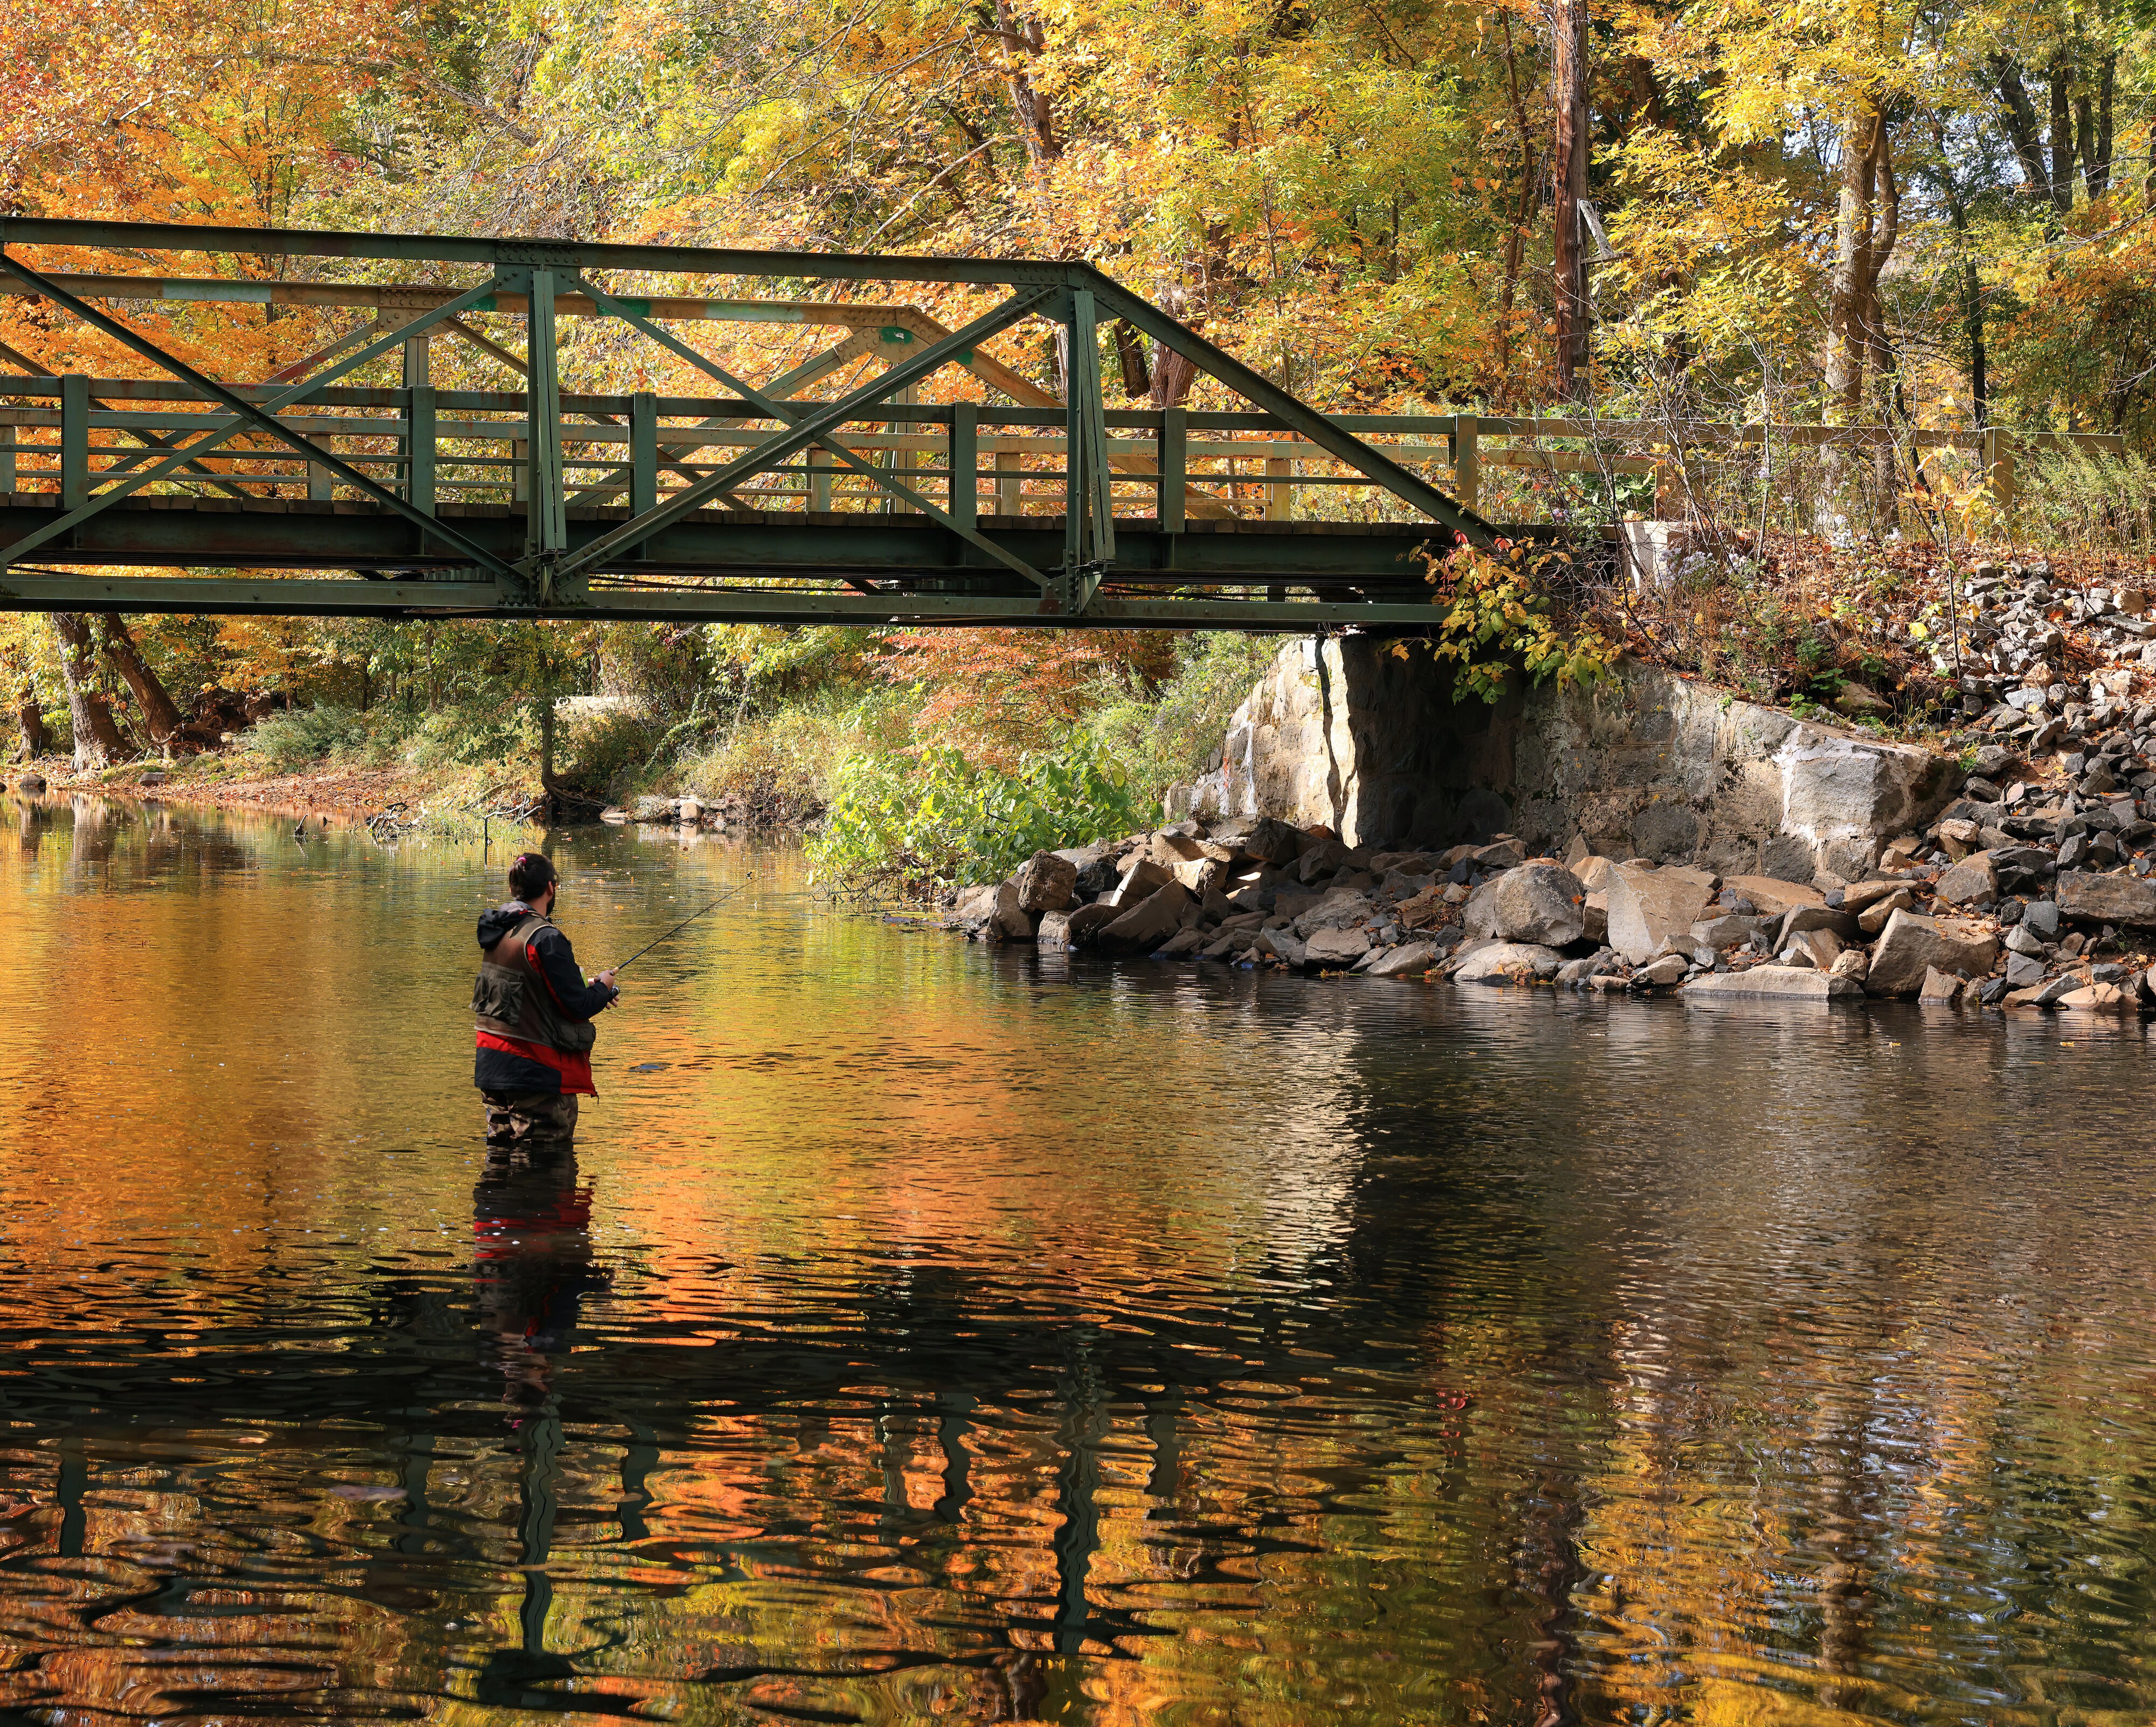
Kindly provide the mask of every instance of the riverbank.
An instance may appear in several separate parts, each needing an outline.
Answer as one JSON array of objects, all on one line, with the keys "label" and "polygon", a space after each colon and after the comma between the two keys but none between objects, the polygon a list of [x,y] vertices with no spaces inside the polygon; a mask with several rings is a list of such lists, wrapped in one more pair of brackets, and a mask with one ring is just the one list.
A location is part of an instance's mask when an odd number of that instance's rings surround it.
[{"label": "riverbank", "polygon": [[1768,708],[1635,660],[1593,690],[1509,689],[1496,704],[1460,701],[1436,668],[1355,640],[1286,646],[1235,715],[1209,772],[1168,800],[1183,820],[1107,843],[1039,854],[1009,878],[954,896],[946,923],[973,937],[1143,957],[1486,984],[1536,984],[1823,1001],[1912,997],[1973,1007],[2138,1012],[2156,1007],[2156,604],[2144,589],[2071,585],[2032,564],[1984,570],[1972,582],[1958,682],[1960,724],[1925,744]]},{"label": "riverbank", "polygon": [[1879,866],[1851,881],[1822,871],[1809,884],[1575,852],[1568,861],[1533,856],[1512,835],[1429,852],[1346,846],[1332,833],[1264,818],[1211,827],[1190,820],[1115,843],[1038,854],[1009,880],[965,891],[942,923],[978,941],[1034,941],[1045,949],[1471,985],[1564,985],[1601,994],[1681,990],[1696,997],[1830,1003],[1897,997],[1971,1008],[2156,1013],[2156,884],[2148,846],[2156,825],[2066,795],[2059,804],[2013,811],[1963,799],[1928,829],[1890,843]]}]

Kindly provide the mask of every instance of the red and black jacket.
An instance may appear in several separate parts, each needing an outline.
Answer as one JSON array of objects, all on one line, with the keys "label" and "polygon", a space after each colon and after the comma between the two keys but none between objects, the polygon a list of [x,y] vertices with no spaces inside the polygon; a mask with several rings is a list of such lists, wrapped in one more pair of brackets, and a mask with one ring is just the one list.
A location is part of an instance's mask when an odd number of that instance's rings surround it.
[{"label": "red and black jacket", "polygon": [[481,915],[476,936],[484,957],[473,993],[475,1036],[475,1084],[481,1090],[502,1092],[562,1092],[595,1095],[588,1056],[597,1034],[590,1021],[614,1000],[616,993],[603,984],[585,983],[567,938],[541,914],[519,901]]}]

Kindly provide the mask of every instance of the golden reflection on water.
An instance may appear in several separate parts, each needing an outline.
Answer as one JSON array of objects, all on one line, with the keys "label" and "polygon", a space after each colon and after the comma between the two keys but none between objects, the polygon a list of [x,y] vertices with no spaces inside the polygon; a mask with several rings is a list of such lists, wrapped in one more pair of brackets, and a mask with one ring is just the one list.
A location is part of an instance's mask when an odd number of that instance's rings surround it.
[{"label": "golden reflection on water", "polygon": [[501,850],[292,837],[284,823],[122,804],[6,801],[0,886],[15,1012],[0,1095],[8,1224],[0,1247],[0,1704],[50,1719],[500,1720],[524,1711],[688,1720],[2053,1722],[2148,1718],[2151,1088],[2140,1028],[1638,1006],[994,953],[818,903],[795,856],[638,830],[557,835],[564,923],[594,970],[745,876],[742,898],[629,971],[572,1155],[489,1159],[469,1077],[472,916],[498,897]]}]

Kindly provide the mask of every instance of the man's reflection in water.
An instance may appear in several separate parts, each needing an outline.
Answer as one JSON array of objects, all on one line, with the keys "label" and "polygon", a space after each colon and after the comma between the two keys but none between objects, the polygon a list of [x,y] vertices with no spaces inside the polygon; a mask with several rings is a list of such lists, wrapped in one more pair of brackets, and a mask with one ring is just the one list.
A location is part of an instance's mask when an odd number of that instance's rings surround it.
[{"label": "man's reflection in water", "polygon": [[475,1284],[480,1326],[490,1337],[504,1372],[506,1400],[518,1413],[511,1425],[521,1426],[525,1412],[543,1410],[551,1396],[549,1358],[567,1351],[586,1295],[606,1287],[606,1274],[594,1262],[588,1231],[593,1189],[581,1184],[573,1145],[528,1147],[490,1146],[474,1196]]},{"label": "man's reflection in water", "polygon": [[593,1188],[582,1184],[572,1145],[490,1145],[474,1195],[475,1292],[482,1344],[501,1364],[518,1466],[516,1550],[521,1590],[519,1647],[492,1650],[477,1678],[480,1702],[506,1708],[557,1707],[550,1684],[574,1676],[574,1662],[547,1646],[552,1591],[547,1568],[559,1502],[563,1434],[552,1378],[552,1357],[568,1353],[587,1296],[608,1286],[607,1273],[595,1263],[588,1233]]}]

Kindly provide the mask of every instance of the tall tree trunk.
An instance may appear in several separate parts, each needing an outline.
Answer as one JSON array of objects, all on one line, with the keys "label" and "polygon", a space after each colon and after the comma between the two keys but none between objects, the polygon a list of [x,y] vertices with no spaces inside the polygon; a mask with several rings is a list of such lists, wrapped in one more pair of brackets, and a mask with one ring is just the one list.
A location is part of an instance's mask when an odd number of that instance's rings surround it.
[{"label": "tall tree trunk", "polygon": [[2022,80],[2018,63],[2004,55],[1994,55],[1989,64],[1999,86],[2003,124],[2012,144],[2023,178],[2021,194],[2026,197],[2049,200],[2051,192],[2035,112]]},{"label": "tall tree trunk", "polygon": [[2071,212],[2075,154],[2069,96],[2071,64],[2063,49],[2055,55],[2049,67],[2050,94],[2050,190],[2054,208],[2062,215]]},{"label": "tall tree trunk", "polygon": [[1538,154],[1520,86],[1510,13],[1501,8],[1498,14],[1502,29],[1510,106],[1519,139],[1522,157],[1517,204],[1504,244],[1499,319],[1496,332],[1497,360],[1501,388],[1509,399],[1511,386],[1512,321],[1532,210],[1536,196]]},{"label": "tall tree trunk", "polygon": [[1971,254],[1968,208],[1953,176],[1943,121],[1934,116],[1933,131],[1942,165],[1942,183],[1951,227],[1964,250],[1959,283],[1962,315],[1969,351],[1969,376],[1972,402],[1972,424],[1978,430],[1988,429],[1990,420],[1988,387],[1986,332],[1981,281],[1974,258]]},{"label": "tall tree trunk", "polygon": [[2076,97],[2076,147],[2087,197],[2092,203],[2107,194],[2111,168],[2117,55],[2115,49],[2105,54],[2099,62],[2093,97],[2086,89]]},{"label": "tall tree trunk", "polygon": [[82,615],[69,613],[50,614],[62,645],[61,663],[69,703],[74,737],[74,763],[79,771],[109,765],[125,749],[105,699],[89,686],[95,667],[91,630]]},{"label": "tall tree trunk", "polygon": [[169,744],[184,722],[182,714],[152,669],[143,658],[122,617],[110,614],[99,617],[98,626],[104,655],[126,683],[141,709],[151,742],[162,745]]},{"label": "tall tree trunk", "polygon": [[1587,14],[1585,0],[1550,0],[1553,44],[1552,90],[1554,113],[1553,209],[1554,227],[1553,265],[1559,388],[1567,398],[1577,397],[1586,359],[1589,316],[1579,207],[1588,191]]},{"label": "tall tree trunk", "polygon": [[1835,412],[1844,424],[1854,422],[1861,414],[1868,343],[1865,333],[1870,280],[1869,258],[1872,226],[1872,158],[1881,121],[1876,111],[1867,108],[1855,111],[1845,123],[1842,134],[1837,203],[1835,256],[1830,275],[1826,384]]},{"label": "tall tree trunk", "polygon": [[16,716],[21,736],[15,758],[18,760],[29,760],[49,755],[53,749],[53,740],[44,720],[40,707],[33,690],[26,686],[20,691]]},{"label": "tall tree trunk", "polygon": [[993,0],[996,32],[1004,58],[1004,74],[1008,91],[1030,159],[1037,166],[1059,158],[1062,152],[1055,133],[1051,104],[1034,81],[1027,64],[1045,52],[1045,33],[1038,17],[1017,18],[1008,0]]}]

